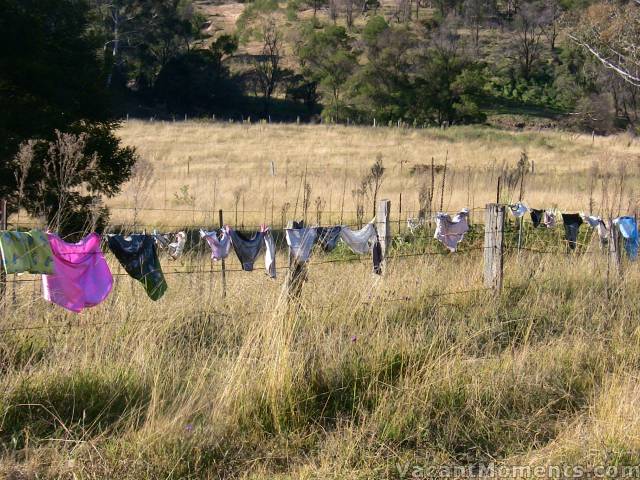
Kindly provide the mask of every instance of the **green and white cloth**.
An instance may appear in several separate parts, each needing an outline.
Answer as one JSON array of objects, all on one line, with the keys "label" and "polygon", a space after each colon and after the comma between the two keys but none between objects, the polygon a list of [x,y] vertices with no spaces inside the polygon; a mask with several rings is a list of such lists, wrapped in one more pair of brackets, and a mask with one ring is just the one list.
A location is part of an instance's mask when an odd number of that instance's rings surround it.
[{"label": "green and white cloth", "polygon": [[37,230],[32,230],[27,232],[9,231],[0,232],[0,251],[2,262],[2,266],[7,274],[21,273],[44,274],[54,274],[54,267],[52,251],[47,236],[44,232]]}]

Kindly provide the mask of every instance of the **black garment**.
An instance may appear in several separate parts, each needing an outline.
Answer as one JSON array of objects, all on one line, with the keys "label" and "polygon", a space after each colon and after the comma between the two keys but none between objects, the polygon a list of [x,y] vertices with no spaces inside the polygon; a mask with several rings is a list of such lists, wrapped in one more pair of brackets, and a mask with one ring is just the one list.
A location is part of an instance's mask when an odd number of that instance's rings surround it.
[{"label": "black garment", "polygon": [[584,222],[579,214],[567,214],[563,213],[562,216],[565,231],[565,235],[569,248],[573,251],[576,247],[576,243],[579,231],[579,227]]},{"label": "black garment", "polygon": [[167,289],[167,285],[158,259],[156,245],[154,237],[150,235],[133,235],[126,237],[122,235],[110,235],[108,238],[108,244],[110,249],[129,275],[143,284],[146,292],[151,299],[155,301],[161,298]]},{"label": "black garment", "polygon": [[374,244],[372,250],[373,264],[373,272],[378,275],[382,275],[382,261],[383,259],[381,245],[377,238]]},{"label": "black garment", "polygon": [[242,269],[246,271],[253,271],[253,265],[264,244],[264,232],[256,232],[252,237],[248,237],[238,231],[230,229],[229,233],[234,250],[242,265]]},{"label": "black garment", "polygon": [[342,228],[341,226],[335,226],[331,227],[317,227],[317,241],[325,252],[329,252],[333,250],[336,246],[339,239]]},{"label": "black garment", "polygon": [[540,209],[530,209],[530,214],[531,218],[534,228],[536,228],[539,226],[543,219],[544,214],[544,210]]}]

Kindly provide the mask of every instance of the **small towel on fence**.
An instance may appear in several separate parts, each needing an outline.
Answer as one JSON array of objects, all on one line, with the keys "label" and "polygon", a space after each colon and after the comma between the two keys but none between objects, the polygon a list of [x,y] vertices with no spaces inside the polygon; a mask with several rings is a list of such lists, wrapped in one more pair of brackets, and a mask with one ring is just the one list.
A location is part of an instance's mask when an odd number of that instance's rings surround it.
[{"label": "small towel on fence", "polygon": [[50,274],[54,273],[54,265],[52,252],[47,236],[44,232],[37,230],[32,230],[28,232],[15,232],[5,231],[0,234],[0,249],[3,267],[7,274],[31,273],[34,274]]},{"label": "small towel on fence", "polygon": [[286,240],[294,260],[299,263],[304,263],[308,261],[314,244],[317,237],[317,233],[316,228],[300,228],[298,229],[286,229]]},{"label": "small towel on fence", "polygon": [[277,273],[276,264],[276,245],[270,230],[266,230],[264,238],[265,246],[265,268],[268,275],[272,278],[276,278]]},{"label": "small towel on fence", "polygon": [[116,235],[108,235],[108,244],[110,249],[129,275],[142,283],[148,296],[155,301],[161,298],[167,289],[167,285],[157,255],[157,249],[154,238],[149,235],[143,235],[139,234],[130,236]]},{"label": "small towel on fence", "polygon": [[260,252],[264,244],[264,231],[254,233],[251,237],[249,237],[233,229],[229,229],[228,232],[230,236],[233,248],[240,261],[244,271],[252,271],[253,269],[254,263]]},{"label": "small towel on fence", "polygon": [[614,223],[618,228],[624,239],[624,245],[627,255],[630,260],[637,260],[639,243],[637,223],[634,217],[626,216],[615,218]]},{"label": "small towel on fence", "polygon": [[223,229],[207,232],[201,229],[200,232],[200,236],[206,240],[211,249],[211,260],[217,261],[226,258],[230,251],[231,243],[229,234]]},{"label": "small towel on fence", "polygon": [[565,231],[565,237],[568,243],[568,247],[572,250],[575,250],[579,231],[579,228],[583,222],[580,214],[570,214],[562,213],[562,217]]},{"label": "small towel on fence", "polygon": [[465,233],[469,230],[468,219],[468,209],[463,209],[452,218],[447,213],[438,213],[436,216],[436,228],[434,238],[443,243],[451,252],[455,252],[459,243],[463,240]]},{"label": "small towel on fence", "polygon": [[80,313],[83,309],[95,306],[104,301],[112,290],[113,278],[100,247],[101,238],[97,233],[92,233],[76,243],[67,243],[55,234],[47,234],[53,255],[55,273],[42,276],[43,296],[46,300],[73,312]]},{"label": "small towel on fence", "polygon": [[523,217],[526,213],[529,210],[527,206],[521,202],[518,202],[514,205],[509,205],[511,212],[514,216],[514,217],[519,218]]},{"label": "small towel on fence", "polygon": [[328,252],[334,250],[337,245],[342,230],[342,226],[335,226],[331,227],[316,227],[317,236],[317,240],[323,251]]},{"label": "small towel on fence", "polygon": [[365,254],[369,252],[377,237],[377,234],[374,226],[373,221],[362,228],[360,230],[354,231],[347,227],[342,227],[340,237],[356,254]]}]

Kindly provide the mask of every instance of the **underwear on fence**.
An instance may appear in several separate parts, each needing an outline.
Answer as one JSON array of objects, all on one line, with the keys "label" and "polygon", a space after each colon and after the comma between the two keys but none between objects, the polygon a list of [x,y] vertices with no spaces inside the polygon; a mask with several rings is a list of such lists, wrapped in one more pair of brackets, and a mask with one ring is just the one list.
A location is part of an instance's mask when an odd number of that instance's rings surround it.
[{"label": "underwear on fence", "polygon": [[76,243],[67,243],[55,234],[47,234],[53,255],[54,273],[42,276],[43,298],[49,301],[71,311],[78,313],[84,309],[98,305],[107,298],[112,289],[113,283],[112,275],[100,247],[101,238],[97,233],[92,233]]},{"label": "underwear on fence", "polygon": [[335,226],[331,227],[317,227],[317,241],[323,251],[330,252],[336,248],[342,230],[342,226]]},{"label": "underwear on fence", "polygon": [[572,250],[576,249],[576,244],[579,232],[579,228],[583,222],[582,217],[578,214],[570,214],[562,213],[562,217],[565,231],[565,237],[568,243],[568,247]]},{"label": "underwear on fence", "polygon": [[540,225],[543,219],[544,215],[544,210],[540,209],[530,209],[530,214],[533,225],[534,228],[538,228]]},{"label": "underwear on fence", "polygon": [[459,243],[463,240],[465,233],[469,230],[468,219],[468,209],[463,209],[452,218],[447,213],[438,213],[436,216],[436,228],[434,238],[443,243],[451,252],[455,252]]},{"label": "underwear on fence", "polygon": [[230,236],[233,248],[240,261],[244,271],[252,271],[254,263],[262,248],[264,243],[264,231],[257,232],[250,237],[248,237],[236,230],[228,229],[228,233]]},{"label": "underwear on fence", "polygon": [[374,226],[373,221],[362,228],[360,230],[354,231],[347,227],[341,227],[340,238],[351,248],[354,253],[361,254],[365,254],[369,252],[377,237],[377,234]]},{"label": "underwear on fence", "polygon": [[622,216],[614,220],[614,225],[618,225],[617,226],[624,239],[624,245],[627,255],[630,260],[637,260],[639,243],[637,223],[634,217],[626,216]]},{"label": "underwear on fence", "polygon": [[47,236],[44,232],[37,230],[32,230],[28,232],[15,232],[5,231],[0,234],[0,249],[3,268],[7,274],[31,273],[34,274],[50,274],[54,273],[54,267],[52,251]]},{"label": "underwear on fence", "polygon": [[156,245],[153,237],[149,235],[138,235],[125,236],[121,235],[108,235],[108,244],[110,249],[129,275],[142,283],[148,296],[155,301],[161,298],[167,289],[167,285],[158,259]]},{"label": "underwear on fence", "polygon": [[201,237],[205,239],[211,249],[211,259],[215,261],[221,260],[227,257],[231,247],[230,235],[223,229],[207,232],[201,229],[200,232]]},{"label": "underwear on fence", "polygon": [[286,229],[286,241],[290,248],[290,250],[293,260],[299,263],[306,263],[309,259],[312,249],[317,237],[317,233],[316,228],[294,228],[292,229]]},{"label": "underwear on fence", "polygon": [[528,210],[529,210],[528,207],[521,202],[519,202],[514,205],[509,205],[509,207],[514,217],[519,218],[523,217]]}]

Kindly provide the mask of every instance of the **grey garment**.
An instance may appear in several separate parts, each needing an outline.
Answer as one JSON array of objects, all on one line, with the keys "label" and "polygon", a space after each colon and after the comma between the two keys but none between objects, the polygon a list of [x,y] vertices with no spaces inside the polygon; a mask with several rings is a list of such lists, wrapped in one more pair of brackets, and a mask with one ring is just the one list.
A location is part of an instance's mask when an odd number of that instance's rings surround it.
[{"label": "grey garment", "polygon": [[265,234],[264,238],[265,246],[265,268],[268,275],[272,278],[276,278],[276,247],[275,242],[272,235],[269,229]]},{"label": "grey garment", "polygon": [[334,226],[332,227],[317,227],[316,231],[317,233],[317,241],[321,247],[325,252],[329,252],[336,248],[336,246],[341,234],[342,228],[341,226]]},{"label": "grey garment", "polygon": [[365,254],[369,252],[370,246],[375,240],[377,236],[374,224],[370,223],[358,231],[354,231],[347,227],[343,227],[341,230],[340,236],[349,246],[355,253],[361,254]]},{"label": "grey garment", "polygon": [[230,235],[232,245],[242,265],[242,269],[246,271],[252,271],[254,263],[264,244],[265,232],[256,232],[252,237],[248,237],[237,231],[229,229],[229,237]]}]

